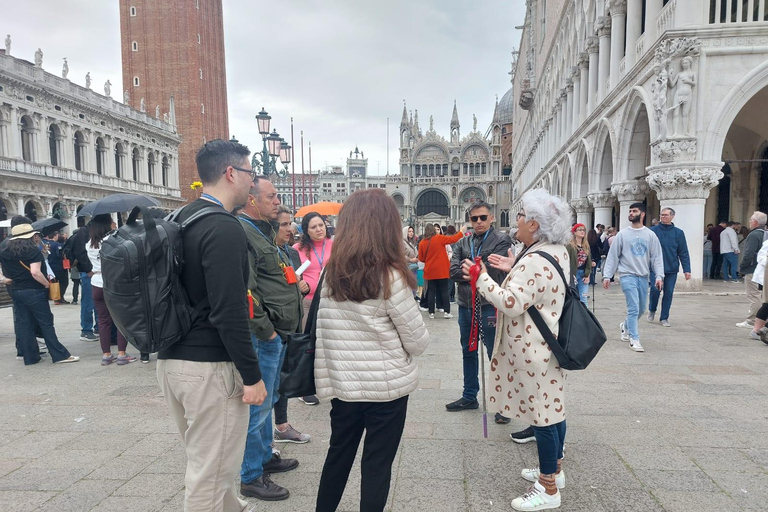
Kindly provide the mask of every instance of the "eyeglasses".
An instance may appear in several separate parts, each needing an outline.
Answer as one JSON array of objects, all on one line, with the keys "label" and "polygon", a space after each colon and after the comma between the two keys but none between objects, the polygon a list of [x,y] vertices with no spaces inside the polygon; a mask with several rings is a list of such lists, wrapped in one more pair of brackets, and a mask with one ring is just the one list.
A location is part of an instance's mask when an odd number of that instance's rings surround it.
[{"label": "eyeglasses", "polygon": [[[255,170],[251,169],[240,168],[235,166],[229,166],[236,170],[241,172],[245,172],[251,175],[251,180],[255,179],[257,175],[257,173]],[[226,169],[225,169],[223,173],[226,173]]]},{"label": "eyeglasses", "polygon": [[478,215],[476,216],[471,216],[470,219],[473,222],[478,222],[478,220],[483,221],[483,222],[487,220],[489,216],[490,215]]},{"label": "eyeglasses", "polygon": [[525,212],[521,210],[521,211],[517,213],[517,219],[519,220],[521,218],[525,218],[526,216]]}]

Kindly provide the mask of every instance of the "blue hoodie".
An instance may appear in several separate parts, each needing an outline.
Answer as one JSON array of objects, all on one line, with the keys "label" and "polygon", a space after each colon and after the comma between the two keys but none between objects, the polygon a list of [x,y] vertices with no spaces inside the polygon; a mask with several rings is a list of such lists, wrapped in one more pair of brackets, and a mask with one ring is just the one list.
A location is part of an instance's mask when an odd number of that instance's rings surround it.
[{"label": "blue hoodie", "polygon": [[674,226],[674,223],[667,225],[660,223],[650,228],[657,236],[661,244],[665,269],[666,273],[677,273],[680,264],[682,264],[684,274],[691,272],[689,253],[685,236],[682,230]]}]

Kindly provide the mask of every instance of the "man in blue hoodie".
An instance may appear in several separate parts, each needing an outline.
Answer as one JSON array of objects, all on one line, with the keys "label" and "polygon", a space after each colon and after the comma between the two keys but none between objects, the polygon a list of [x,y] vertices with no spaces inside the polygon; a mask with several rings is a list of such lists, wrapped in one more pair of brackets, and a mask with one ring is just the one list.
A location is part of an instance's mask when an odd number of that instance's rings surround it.
[{"label": "man in blue hoodie", "polygon": [[[676,212],[671,208],[663,208],[660,212],[660,223],[650,228],[657,236],[661,245],[663,255],[665,272],[664,276],[662,306],[660,317],[661,326],[670,327],[669,314],[680,265],[682,265],[686,281],[691,278],[690,258],[685,236],[682,230],[674,226],[673,221]],[[661,292],[654,286],[650,286],[649,310],[647,318],[650,323],[654,321],[659,299]],[[651,270],[650,283],[654,283],[655,277]]]}]

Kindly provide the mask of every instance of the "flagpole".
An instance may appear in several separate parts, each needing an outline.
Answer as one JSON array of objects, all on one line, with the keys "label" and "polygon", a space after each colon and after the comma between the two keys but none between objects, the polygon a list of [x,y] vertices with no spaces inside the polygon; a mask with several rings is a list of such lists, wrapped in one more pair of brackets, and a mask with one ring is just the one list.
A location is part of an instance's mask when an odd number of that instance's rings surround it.
[{"label": "flagpole", "polygon": [[312,160],[311,141],[308,141],[309,163],[309,187],[310,199],[309,204],[314,204],[313,184],[312,173]]},{"label": "flagpole", "polygon": [[295,215],[297,210],[296,205],[296,191],[295,168],[295,158],[292,158],[295,156],[294,135],[294,128],[293,117],[291,117],[291,150],[292,154],[291,157],[291,161],[292,171],[291,169],[292,177],[292,208]]},{"label": "flagpole", "polygon": [[386,174],[388,177],[389,173],[389,157],[390,157],[389,153],[390,149],[389,130],[389,117],[387,117],[387,147],[386,170]]},{"label": "flagpole", "polygon": [[302,186],[302,206],[306,206],[305,178],[304,175],[304,143],[303,130],[300,131],[301,143],[301,166],[302,180],[301,178]]}]

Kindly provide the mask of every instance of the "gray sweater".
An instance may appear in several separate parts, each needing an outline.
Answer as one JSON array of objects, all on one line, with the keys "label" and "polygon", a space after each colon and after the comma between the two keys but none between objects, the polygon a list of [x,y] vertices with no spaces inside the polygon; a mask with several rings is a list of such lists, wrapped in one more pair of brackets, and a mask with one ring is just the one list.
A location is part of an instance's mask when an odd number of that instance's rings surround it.
[{"label": "gray sweater", "polygon": [[647,277],[652,269],[658,279],[662,279],[664,275],[663,255],[660,243],[655,233],[646,227],[638,228],[627,227],[621,230],[614,239],[607,257],[603,271],[603,279],[611,279],[617,271],[623,275],[627,274],[642,277]]}]

